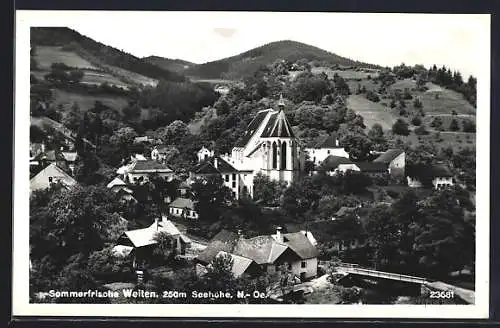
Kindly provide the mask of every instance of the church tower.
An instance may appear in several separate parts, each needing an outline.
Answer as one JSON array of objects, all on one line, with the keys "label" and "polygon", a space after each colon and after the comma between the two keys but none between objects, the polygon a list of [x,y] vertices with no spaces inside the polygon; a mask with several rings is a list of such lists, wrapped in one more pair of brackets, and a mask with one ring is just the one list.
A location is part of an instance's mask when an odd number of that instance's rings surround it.
[{"label": "church tower", "polygon": [[271,114],[261,136],[263,156],[263,163],[261,171],[271,179],[279,181],[284,181],[288,184],[297,179],[304,168],[304,154],[300,146],[298,140],[295,136],[290,124],[287,119],[284,110],[285,104],[282,95],[278,103],[279,110]]}]

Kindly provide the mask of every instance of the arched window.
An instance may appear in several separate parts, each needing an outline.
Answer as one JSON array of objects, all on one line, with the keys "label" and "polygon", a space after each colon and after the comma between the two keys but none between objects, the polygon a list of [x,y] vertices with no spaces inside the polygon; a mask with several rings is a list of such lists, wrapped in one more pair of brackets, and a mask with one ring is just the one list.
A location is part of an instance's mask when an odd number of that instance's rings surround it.
[{"label": "arched window", "polygon": [[277,168],[277,147],[276,142],[273,142],[272,147],[272,168],[275,169]]},{"label": "arched window", "polygon": [[281,145],[281,156],[280,161],[281,159],[280,168],[281,170],[285,170],[286,168],[286,164],[287,150],[286,146],[287,146],[286,142],[283,142]]}]

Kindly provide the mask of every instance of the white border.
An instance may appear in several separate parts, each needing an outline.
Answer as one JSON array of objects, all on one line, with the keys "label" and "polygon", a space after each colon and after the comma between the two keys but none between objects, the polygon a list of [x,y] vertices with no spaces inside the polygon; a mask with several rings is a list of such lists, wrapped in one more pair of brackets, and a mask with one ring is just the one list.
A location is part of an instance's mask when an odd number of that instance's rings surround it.
[{"label": "white border", "polygon": [[[12,313],[16,316],[108,316],[163,317],[218,317],[323,318],[452,318],[460,319],[471,318],[487,318],[489,314],[489,196],[490,94],[490,15],[469,15],[481,20],[485,31],[480,36],[482,48],[482,58],[477,58],[482,64],[482,70],[477,74],[478,82],[477,117],[477,176],[476,265],[476,305],[206,305],[161,305],[131,304],[119,305],[67,304],[29,304],[29,208],[29,159],[28,155],[29,143],[29,78],[30,74],[29,55],[30,26],[63,26],[87,15],[138,15],[153,14],[146,12],[94,12],[72,11],[16,11],[15,114],[15,135],[13,245],[13,274]],[[206,23],[211,21],[220,24],[222,17],[228,26],[243,21],[259,22],[259,17],[271,15],[273,17],[319,15],[326,14],[298,13],[242,13],[200,12],[182,13],[177,15],[197,15]],[[392,16],[400,14],[377,14]]]}]

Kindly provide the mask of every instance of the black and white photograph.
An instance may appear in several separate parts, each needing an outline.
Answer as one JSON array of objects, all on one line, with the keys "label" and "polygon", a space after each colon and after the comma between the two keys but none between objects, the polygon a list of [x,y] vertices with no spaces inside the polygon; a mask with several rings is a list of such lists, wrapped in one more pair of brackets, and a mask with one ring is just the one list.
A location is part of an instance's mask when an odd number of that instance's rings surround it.
[{"label": "black and white photograph", "polygon": [[20,315],[192,316],[267,317],[388,317],[483,318],[488,316],[489,264],[489,181],[490,15],[348,13],[20,11],[16,13],[16,51],[13,308]]}]

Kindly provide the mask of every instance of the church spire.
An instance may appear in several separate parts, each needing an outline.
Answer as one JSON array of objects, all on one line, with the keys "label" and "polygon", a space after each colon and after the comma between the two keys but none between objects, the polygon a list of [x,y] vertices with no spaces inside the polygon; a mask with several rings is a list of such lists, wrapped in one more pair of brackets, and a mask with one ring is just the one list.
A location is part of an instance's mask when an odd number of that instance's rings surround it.
[{"label": "church spire", "polygon": [[279,98],[278,104],[280,111],[284,109],[285,105],[282,93],[280,95],[280,100]]}]

